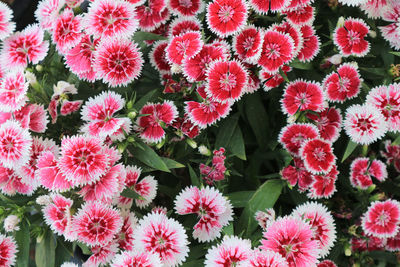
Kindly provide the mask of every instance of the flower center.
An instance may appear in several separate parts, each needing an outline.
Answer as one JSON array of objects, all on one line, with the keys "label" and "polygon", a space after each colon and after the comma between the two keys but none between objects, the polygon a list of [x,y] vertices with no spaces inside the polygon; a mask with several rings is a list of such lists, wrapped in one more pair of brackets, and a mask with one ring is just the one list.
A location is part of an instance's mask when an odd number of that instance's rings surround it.
[{"label": "flower center", "polygon": [[234,11],[232,7],[231,6],[223,5],[218,12],[218,16],[222,22],[226,23],[232,20],[233,14],[234,16]]},{"label": "flower center", "polygon": [[235,76],[230,74],[231,73],[227,73],[223,75],[222,75],[220,79],[221,89],[225,90],[226,91],[231,91],[236,85],[236,80]]},{"label": "flower center", "polygon": [[185,7],[185,8],[189,8],[192,7],[192,1],[190,0],[179,0],[179,5]]},{"label": "flower center", "polygon": [[324,152],[322,148],[318,147],[314,149],[313,153],[314,157],[320,161],[324,161],[326,157],[326,153]]}]

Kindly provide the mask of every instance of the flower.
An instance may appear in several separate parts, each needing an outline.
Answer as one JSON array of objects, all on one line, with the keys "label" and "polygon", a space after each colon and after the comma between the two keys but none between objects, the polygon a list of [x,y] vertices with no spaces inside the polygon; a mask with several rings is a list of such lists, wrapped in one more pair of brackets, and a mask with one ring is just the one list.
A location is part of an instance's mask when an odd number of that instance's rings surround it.
[{"label": "flower", "polygon": [[400,145],[393,145],[391,141],[392,140],[386,140],[384,143],[385,147],[385,151],[381,151],[381,155],[386,158],[386,161],[388,165],[393,163],[394,166],[397,172],[400,172]]},{"label": "flower", "polygon": [[[178,17],[169,23],[169,36],[171,37],[180,35],[187,32],[192,31],[200,32],[202,29],[202,25],[200,21],[195,17]],[[192,3],[195,1],[191,1]]]},{"label": "flower", "polygon": [[72,222],[72,231],[77,234],[77,239],[91,246],[103,246],[110,242],[120,230],[123,222],[119,212],[103,203],[96,201],[92,202],[86,202],[78,211],[76,215],[74,215]]},{"label": "flower", "polygon": [[142,69],[143,62],[142,54],[139,50],[136,44],[128,39],[120,38],[114,38],[110,39],[106,38],[101,40],[96,49],[92,67],[99,77],[102,77],[103,81],[114,87],[126,85],[139,77]]},{"label": "flower", "polygon": [[206,255],[205,266],[214,267],[221,266],[248,266],[252,251],[251,248],[251,244],[250,240],[240,238],[235,236],[225,236],[221,243],[219,245],[209,248]]},{"label": "flower", "polygon": [[1,163],[4,167],[13,169],[17,170],[21,166],[25,165],[29,160],[31,151],[32,143],[32,138],[28,130],[21,127],[19,123],[14,120],[9,120],[4,123],[0,125],[0,155]]},{"label": "flower", "polygon": [[136,205],[140,208],[144,208],[148,206],[154,199],[156,197],[157,191],[158,182],[154,178],[153,176],[146,176],[139,182],[134,185],[134,188],[137,193],[141,196],[141,199],[136,199],[135,201]]},{"label": "flower", "polygon": [[392,252],[396,252],[400,251],[400,231],[395,237],[387,238],[386,240],[386,244],[385,249]]},{"label": "flower", "polygon": [[12,214],[8,216],[4,219],[4,230],[7,232],[17,231],[21,229],[20,228],[18,225],[20,221],[20,219],[15,215]]},{"label": "flower", "polygon": [[135,247],[138,251],[143,252],[153,253],[159,256],[161,260],[161,263],[167,267],[174,266],[182,264],[188,255],[189,250],[188,245],[187,236],[183,227],[180,223],[173,219],[169,218],[165,215],[161,213],[154,213],[154,212],[144,216],[140,221],[134,232]]},{"label": "flower", "polygon": [[351,249],[354,251],[361,251],[359,252],[365,251],[369,251],[382,250],[385,246],[386,242],[386,238],[380,238],[373,236],[366,236],[366,234],[362,231],[360,235],[360,237],[353,237],[351,240]]},{"label": "flower", "polygon": [[161,125],[161,123],[168,125],[172,123],[177,117],[178,113],[176,106],[170,101],[164,101],[164,103],[160,104],[146,103],[148,104],[144,105],[140,111],[140,114],[147,115],[139,117],[137,121],[138,129],[137,129],[140,133],[140,135],[145,141],[150,142],[158,143],[163,139],[165,135],[165,131]]},{"label": "flower", "polygon": [[338,2],[339,2],[346,5],[351,6],[357,6],[366,2],[367,1],[369,0],[338,0]]},{"label": "flower", "polygon": [[16,255],[18,251],[17,249],[17,245],[13,237],[11,237],[0,234],[0,265],[3,266],[13,266],[15,263]]},{"label": "flower", "polygon": [[287,180],[290,185],[295,186],[298,182],[299,190],[301,191],[305,191],[310,186],[313,181],[313,175],[305,168],[304,163],[300,158],[294,157],[294,166],[290,165],[284,168],[281,172],[282,179]]},{"label": "flower", "polygon": [[192,17],[203,11],[204,7],[204,2],[201,0],[188,0],[184,1],[180,0],[169,0],[168,3],[169,10],[174,14],[178,16],[185,16]]},{"label": "flower", "polygon": [[316,265],[320,251],[318,241],[313,239],[314,234],[310,227],[310,225],[298,218],[290,217],[283,217],[272,223],[268,229],[263,235],[265,239],[263,239],[261,249],[265,251],[271,250],[272,251],[280,254],[287,261],[289,266],[294,267],[303,267]]},{"label": "flower", "polygon": [[187,57],[188,58],[192,58],[201,51],[203,45],[203,41],[201,40],[201,36],[200,32],[194,31],[189,31],[173,37],[166,48],[166,57],[168,61],[172,64],[176,64],[178,65],[182,64],[183,59]]},{"label": "flower", "polygon": [[70,49],[79,43],[83,35],[81,32],[82,27],[81,22],[82,18],[79,16],[75,16],[71,9],[65,9],[60,15],[54,23],[53,27],[52,38],[53,36],[53,41],[56,45],[57,49],[60,53],[64,54]]},{"label": "flower", "polygon": [[346,111],[344,126],[345,131],[352,141],[356,143],[368,145],[376,141],[384,136],[387,130],[387,123],[384,116],[382,114],[377,108],[369,104],[363,105],[353,105],[349,107]]},{"label": "flower", "polygon": [[65,0],[41,0],[39,3],[35,12],[35,16],[37,20],[41,23],[40,24],[43,29],[51,31],[53,28],[54,21],[57,20],[58,16],[59,16],[59,12],[61,9],[65,4]]},{"label": "flower", "polygon": [[383,12],[385,12],[391,5],[391,1],[387,0],[366,0],[368,1],[364,2],[360,5],[360,9],[364,11],[367,15],[369,18],[376,19],[382,17]]},{"label": "flower", "polygon": [[59,235],[63,235],[65,232],[70,230],[71,224],[71,210],[73,202],[71,199],[65,197],[60,194],[53,194],[49,197],[51,197],[51,203],[45,206],[42,211],[46,222],[50,227],[53,231]]},{"label": "flower", "polygon": [[388,124],[389,131],[400,132],[400,84],[392,84],[388,86],[379,86],[372,89],[369,92],[366,99],[366,103],[375,107],[381,112]]},{"label": "flower", "polygon": [[28,99],[26,95],[29,85],[26,81],[25,77],[22,71],[17,71],[13,72],[9,72],[1,81],[0,86],[0,111],[5,112],[12,112],[17,111],[22,108],[22,107]]},{"label": "flower", "polygon": [[118,245],[121,250],[132,251],[134,248],[134,238],[133,234],[134,230],[137,225],[138,220],[134,213],[126,211],[127,212],[122,212],[123,222],[123,224],[120,232],[115,239],[117,241]]},{"label": "flower", "polygon": [[325,174],[329,172],[334,165],[336,160],[331,144],[321,139],[317,138],[316,139],[306,140],[301,147],[299,152],[301,157],[304,161],[305,166],[307,170],[314,174],[318,174],[321,173]]},{"label": "flower", "polygon": [[293,9],[287,10],[282,13],[287,16],[287,20],[291,23],[298,26],[307,25],[313,24],[312,23],[314,19],[314,8],[310,5],[305,5]]},{"label": "flower", "polygon": [[14,170],[7,168],[3,167],[0,163],[0,189],[2,193],[9,196],[13,196],[17,193],[25,195],[31,195],[33,192],[35,188],[31,184],[27,184],[22,181],[22,179]]},{"label": "flower", "polygon": [[299,52],[297,58],[302,62],[307,62],[313,59],[318,53],[320,49],[320,41],[318,36],[316,35],[315,30],[312,26],[308,25],[302,25],[300,29],[303,39],[303,46],[301,50]]},{"label": "flower", "polygon": [[123,252],[115,257],[111,265],[111,267],[118,267],[135,266],[156,267],[161,266],[161,262],[159,256],[153,253],[149,252],[144,252],[133,251],[129,252]]},{"label": "flower", "polygon": [[274,220],[275,222],[276,216],[274,209],[270,208],[269,209],[265,209],[265,212],[260,210],[257,211],[254,216],[255,219],[258,223],[260,227],[265,231]]},{"label": "flower", "polygon": [[284,94],[282,101],[282,109],[285,114],[293,115],[300,111],[310,110],[317,112],[324,110],[324,95],[321,87],[319,83],[313,82],[309,82],[301,80],[295,80],[287,85],[285,89]]},{"label": "flower", "polygon": [[161,73],[164,74],[170,73],[171,69],[171,68],[166,58],[166,52],[165,50],[168,45],[168,41],[158,41],[153,44],[153,47],[150,53],[149,52],[149,57],[151,65]]},{"label": "flower", "polygon": [[108,170],[110,158],[104,153],[104,149],[99,139],[85,136],[73,136],[71,137],[66,137],[62,139],[61,148],[61,155],[57,165],[60,171],[66,178],[74,184],[84,185],[92,183],[99,180],[102,175]]},{"label": "flower", "polygon": [[329,198],[335,193],[336,189],[335,183],[337,179],[337,177],[339,173],[336,166],[333,166],[331,170],[326,174],[324,174],[314,175],[312,185],[311,183],[310,189],[309,187],[310,193],[309,192],[308,197],[315,199],[325,198]]},{"label": "flower", "polygon": [[301,146],[305,141],[309,139],[313,139],[319,137],[319,132],[316,126],[309,124],[305,123],[303,124],[299,123],[295,123],[286,126],[282,129],[279,135],[278,140],[287,151],[295,156],[299,156],[299,150]]},{"label": "flower", "polygon": [[136,7],[135,12],[136,10],[136,18],[139,22],[139,26],[142,30],[147,31],[152,31],[167,21],[170,15],[169,10],[167,7],[167,0],[148,0],[147,6],[143,4],[143,3]]},{"label": "flower", "polygon": [[400,219],[400,203],[395,200],[389,199],[382,202],[376,201],[372,203],[369,207],[367,211],[362,218],[362,228],[367,235],[371,235],[375,237],[382,238],[388,238],[396,236],[399,229]]},{"label": "flower", "polygon": [[257,63],[262,51],[263,37],[262,32],[253,25],[247,26],[241,31],[237,34],[233,36],[232,46],[236,55],[242,60],[248,63]]},{"label": "flower", "polygon": [[246,2],[242,0],[214,0],[208,4],[206,14],[206,18],[209,29],[218,36],[223,38],[231,35],[235,34],[241,30],[246,24],[248,13],[248,8]]},{"label": "flower", "polygon": [[350,63],[345,63],[340,66],[337,71],[330,74],[324,79],[323,84],[324,91],[326,92],[327,100],[331,102],[343,102],[346,100],[351,99],[355,97],[359,94],[361,86],[362,79],[359,74],[357,66]]},{"label": "flower", "polygon": [[380,181],[384,181],[387,177],[387,173],[386,166],[382,161],[375,159],[370,162],[369,158],[356,158],[352,163],[350,167],[350,181],[352,186],[356,188],[366,189],[373,184],[371,175]]},{"label": "flower", "polygon": [[305,221],[309,223],[314,234],[312,239],[318,241],[320,250],[320,256],[324,257],[328,255],[330,250],[333,246],[336,239],[336,231],[335,227],[334,220],[331,214],[325,206],[316,202],[307,202],[297,207],[292,213],[292,216],[296,217]]},{"label": "flower", "polygon": [[[268,71],[263,68],[262,69],[259,73],[260,79],[264,82],[263,87],[264,91],[268,91],[272,89],[273,88],[277,87],[285,81],[281,74],[279,73],[272,74]],[[282,65],[281,69],[285,75],[293,69],[287,65]]]},{"label": "flower", "polygon": [[321,138],[325,140],[333,143],[339,138],[342,124],[342,117],[338,108],[333,107],[329,107],[315,114],[309,113],[305,116],[313,121],[318,129]]},{"label": "flower", "polygon": [[352,55],[358,57],[362,57],[366,55],[369,51],[371,45],[363,38],[369,33],[369,28],[367,24],[361,19],[356,19],[350,18],[344,21],[343,26],[338,26],[335,30],[333,38],[335,44],[338,48],[343,56],[348,56]]},{"label": "flower", "polygon": [[92,254],[91,255],[87,260],[87,261],[82,264],[82,267],[93,267],[98,266],[105,265],[111,262],[118,250],[118,244],[112,241],[105,245],[101,245],[93,246],[91,249]]},{"label": "flower", "polygon": [[218,60],[213,62],[209,67],[207,71],[207,85],[205,89],[208,96],[214,100],[219,102],[224,103],[237,100],[242,96],[244,88],[247,83],[248,75],[246,71],[242,65],[237,61],[222,61]]},{"label": "flower", "polygon": [[272,30],[278,31],[283,33],[287,33],[292,39],[294,43],[294,50],[293,55],[295,58],[303,47],[303,39],[301,31],[301,28],[294,25],[289,22],[286,21],[279,24],[276,24],[271,27]]},{"label": "flower", "polygon": [[83,102],[82,100],[72,101],[65,100],[62,104],[60,111],[60,115],[65,116],[69,115],[70,114],[79,110]]},{"label": "flower", "polygon": [[398,50],[400,49],[400,34],[398,30],[398,23],[400,16],[400,4],[396,1],[391,1],[387,8],[381,9],[382,13],[382,19],[388,22],[391,22],[391,24],[384,26],[380,26],[379,28],[381,32],[383,37],[389,42],[390,46]]},{"label": "flower", "polygon": [[290,0],[250,0],[250,4],[251,8],[255,10],[256,13],[263,15],[268,13],[268,11],[275,12],[280,12],[287,8],[291,2]]},{"label": "flower", "polygon": [[272,74],[278,72],[279,68],[293,59],[295,49],[293,40],[289,34],[277,31],[271,30],[267,30],[263,36],[263,42],[261,55],[257,63],[264,68],[264,70],[269,72]]},{"label": "flower", "polygon": [[321,261],[317,266],[318,267],[337,267],[337,266],[333,261],[329,260],[323,260],[325,261]]},{"label": "flower", "polygon": [[0,3],[0,40],[3,40],[9,36],[15,29],[15,22],[12,21],[13,14],[11,9],[4,3],[2,3],[4,2]]},{"label": "flower", "polygon": [[278,253],[270,250],[264,251],[255,250],[252,255],[250,259],[250,266],[253,267],[266,267],[270,266],[279,267],[288,267],[288,264],[285,258],[284,258]]},{"label": "flower", "polygon": [[99,38],[114,37],[120,36],[125,37],[129,37],[138,29],[138,20],[135,19],[136,15],[134,5],[133,5],[127,1],[117,0],[98,0],[91,3],[84,20],[85,29],[88,34]]},{"label": "flower", "polygon": [[[135,166],[126,166],[125,169],[125,177],[124,186],[125,186],[133,190],[135,190],[135,185],[137,184],[139,177],[141,174],[141,168],[139,168]],[[133,200],[129,198],[123,196],[119,196],[118,199],[118,205],[121,207],[129,209],[131,207]]]}]

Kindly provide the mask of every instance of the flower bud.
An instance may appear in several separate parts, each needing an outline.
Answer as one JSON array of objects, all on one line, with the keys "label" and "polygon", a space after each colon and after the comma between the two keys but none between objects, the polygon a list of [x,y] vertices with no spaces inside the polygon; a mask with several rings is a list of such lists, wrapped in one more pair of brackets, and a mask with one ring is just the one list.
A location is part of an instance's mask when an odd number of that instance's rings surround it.
[{"label": "flower bud", "polygon": [[211,155],[211,151],[205,146],[204,145],[200,145],[198,148],[199,153],[202,155],[209,156]]},{"label": "flower bud", "polygon": [[6,232],[18,231],[20,229],[18,225],[20,221],[20,219],[15,215],[9,215],[4,221],[4,228]]}]

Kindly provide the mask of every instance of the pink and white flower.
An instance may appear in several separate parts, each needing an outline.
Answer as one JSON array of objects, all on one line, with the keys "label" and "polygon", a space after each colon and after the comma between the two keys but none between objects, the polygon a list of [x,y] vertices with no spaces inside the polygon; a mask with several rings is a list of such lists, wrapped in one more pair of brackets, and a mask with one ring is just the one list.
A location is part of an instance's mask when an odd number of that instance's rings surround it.
[{"label": "pink and white flower", "polygon": [[225,236],[220,244],[212,247],[208,250],[206,255],[205,266],[213,267],[234,266],[249,266],[249,262],[252,255],[251,244],[250,240],[244,239],[239,238],[235,236]]}]

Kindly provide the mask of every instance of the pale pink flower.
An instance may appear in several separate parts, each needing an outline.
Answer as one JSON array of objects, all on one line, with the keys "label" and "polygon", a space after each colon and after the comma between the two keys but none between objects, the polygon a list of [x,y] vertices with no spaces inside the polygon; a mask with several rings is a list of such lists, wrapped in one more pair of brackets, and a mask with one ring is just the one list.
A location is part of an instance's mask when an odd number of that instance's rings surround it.
[{"label": "pale pink flower", "polygon": [[71,199],[65,197],[60,194],[53,194],[49,197],[51,197],[51,203],[45,206],[42,211],[45,221],[50,227],[53,231],[59,235],[63,235],[67,229],[67,228],[71,226],[71,209],[73,202]]},{"label": "pale pink flower", "polygon": [[18,71],[14,72],[10,72],[1,80],[0,85],[0,111],[5,112],[13,112],[19,110],[24,105],[27,100],[26,94],[28,89],[29,84],[27,83],[24,75],[22,71]]},{"label": "pale pink flower", "polygon": [[206,255],[205,266],[210,267],[218,267],[233,266],[246,267],[250,265],[249,261],[252,255],[251,242],[247,239],[242,239],[238,237],[234,236],[225,236],[220,244],[212,247],[208,250]]},{"label": "pale pink flower", "polygon": [[4,266],[6,267],[15,265],[16,255],[18,251],[17,248],[17,245],[13,237],[10,237],[0,234],[0,266]]},{"label": "pale pink flower", "polygon": [[123,252],[115,257],[111,265],[111,267],[120,267],[133,266],[154,267],[158,267],[162,265],[161,261],[158,255],[150,252],[140,252],[136,250],[135,251],[127,252]]}]

